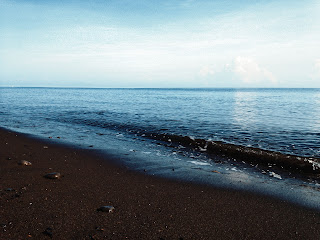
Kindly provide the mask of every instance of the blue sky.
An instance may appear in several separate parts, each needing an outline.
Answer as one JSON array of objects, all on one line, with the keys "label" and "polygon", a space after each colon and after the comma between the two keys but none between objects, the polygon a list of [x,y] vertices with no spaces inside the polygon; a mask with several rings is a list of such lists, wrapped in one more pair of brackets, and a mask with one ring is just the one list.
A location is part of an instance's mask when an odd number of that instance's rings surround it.
[{"label": "blue sky", "polygon": [[57,1],[49,0],[45,1],[0,0],[0,86],[41,86],[64,87],[320,87],[320,2],[316,0],[266,1],[258,0],[254,1],[240,0],[236,1],[182,0],[125,0]]}]

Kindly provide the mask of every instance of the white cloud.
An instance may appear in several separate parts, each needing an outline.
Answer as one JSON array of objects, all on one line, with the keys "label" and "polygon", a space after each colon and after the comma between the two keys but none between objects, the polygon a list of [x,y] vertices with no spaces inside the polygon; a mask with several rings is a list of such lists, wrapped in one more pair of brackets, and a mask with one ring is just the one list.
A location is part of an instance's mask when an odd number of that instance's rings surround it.
[{"label": "white cloud", "polygon": [[239,76],[245,84],[246,83],[251,84],[255,83],[268,82],[275,83],[277,82],[275,78],[271,72],[264,68],[260,66],[259,65],[256,61],[251,58],[237,56],[234,62],[234,70],[235,74]]},{"label": "white cloud", "polygon": [[312,79],[316,80],[320,79],[320,59],[316,59],[314,64],[313,71],[312,75],[311,76]]},{"label": "white cloud", "polygon": [[316,72],[317,70],[320,74],[320,59],[316,59],[318,60],[315,60],[315,66]]},{"label": "white cloud", "polygon": [[199,74],[201,77],[207,77],[211,75],[214,75],[215,73],[215,72],[212,66],[207,65],[205,66],[204,66],[200,69]]}]

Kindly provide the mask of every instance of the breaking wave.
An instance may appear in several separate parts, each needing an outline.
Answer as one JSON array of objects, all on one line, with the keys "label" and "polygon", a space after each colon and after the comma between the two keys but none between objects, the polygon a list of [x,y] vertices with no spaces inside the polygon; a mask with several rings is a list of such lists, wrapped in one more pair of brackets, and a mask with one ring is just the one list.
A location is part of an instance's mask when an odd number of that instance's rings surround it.
[{"label": "breaking wave", "polygon": [[190,149],[204,153],[213,158],[217,156],[223,157],[225,159],[253,164],[261,166],[268,166],[272,165],[287,171],[304,175],[310,177],[317,177],[318,173],[320,176],[320,158],[300,156],[273,151],[259,148],[251,147],[218,141],[209,140],[180,135],[168,132],[171,130],[165,128],[157,129],[152,126],[144,126],[144,128],[131,124],[112,121],[107,122],[105,119],[73,118],[69,116],[68,118],[59,118],[59,121],[68,122],[68,123],[85,125],[93,127],[110,129],[122,132],[125,132],[144,138],[152,139],[164,142],[166,146],[179,148],[181,145],[185,148]]}]

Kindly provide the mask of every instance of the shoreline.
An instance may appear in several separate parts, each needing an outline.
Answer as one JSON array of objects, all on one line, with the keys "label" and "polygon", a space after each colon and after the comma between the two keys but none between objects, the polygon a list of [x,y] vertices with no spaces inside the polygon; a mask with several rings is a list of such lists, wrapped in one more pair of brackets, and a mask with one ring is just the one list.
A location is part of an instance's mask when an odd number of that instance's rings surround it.
[{"label": "shoreline", "polygon": [[[73,148],[67,145],[57,144],[44,140],[32,138],[26,135],[0,128],[0,239],[78,239],[258,239],[316,239],[320,234],[320,215],[318,211],[304,208],[279,200],[251,193],[227,189],[221,189],[193,183],[183,182],[149,176],[134,172],[123,166],[117,166],[110,156],[96,154],[92,151]],[[59,172],[64,176],[60,179],[45,179],[44,175],[51,172]],[[111,213],[97,211],[98,208],[106,205],[114,206],[115,210]],[[17,163],[22,160],[30,161],[33,166],[22,166]]]}]

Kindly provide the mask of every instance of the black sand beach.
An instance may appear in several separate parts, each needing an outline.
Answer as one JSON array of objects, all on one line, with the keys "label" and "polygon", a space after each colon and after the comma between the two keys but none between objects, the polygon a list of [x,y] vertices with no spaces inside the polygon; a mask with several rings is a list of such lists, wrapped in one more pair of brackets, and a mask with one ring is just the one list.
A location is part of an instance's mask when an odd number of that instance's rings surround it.
[{"label": "black sand beach", "polygon": [[[88,151],[51,143],[6,130],[0,128],[0,239],[164,239],[318,239],[320,235],[320,213],[313,210],[303,208],[282,201],[244,192],[228,190],[152,177],[133,172],[122,166],[117,166],[106,156],[99,156]],[[64,176],[59,179],[50,179],[43,177],[50,172],[58,172]],[[100,207],[106,205],[115,207],[113,212],[96,211]],[[33,165],[27,166],[17,164],[22,160],[30,161]]]}]

